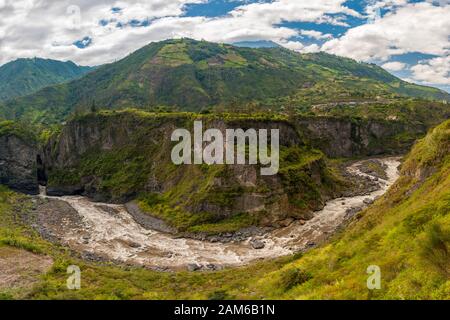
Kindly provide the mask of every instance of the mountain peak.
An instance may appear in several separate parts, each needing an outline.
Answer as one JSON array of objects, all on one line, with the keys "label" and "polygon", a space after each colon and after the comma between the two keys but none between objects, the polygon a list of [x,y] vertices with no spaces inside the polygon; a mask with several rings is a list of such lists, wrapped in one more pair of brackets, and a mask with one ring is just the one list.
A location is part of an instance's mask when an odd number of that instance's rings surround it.
[{"label": "mountain peak", "polygon": [[0,68],[6,65],[12,64],[25,63],[35,63],[39,64],[46,63],[52,64],[50,63],[57,64],[66,64],[80,67],[84,67],[83,66],[79,66],[71,60],[63,61],[53,59],[37,57],[34,57],[30,58],[19,58],[15,60],[9,62],[0,67]]},{"label": "mountain peak", "polygon": [[294,107],[311,107],[316,104],[347,101],[356,102],[374,101],[379,97],[391,98],[403,96],[450,100],[448,95],[436,89],[406,83],[379,67],[324,53],[302,54],[283,48],[257,49],[183,38],[154,42],[140,49],[118,62],[102,66],[78,80],[14,101],[0,108],[1,111],[14,117],[37,117],[51,118],[59,121],[75,110],[88,110],[94,101],[98,107],[119,109],[129,107],[146,109],[163,106],[189,111],[199,111],[205,108],[223,107],[231,109],[244,106],[248,103],[256,103],[268,109],[277,110],[286,105]]},{"label": "mountain peak", "polygon": [[49,59],[35,57],[33,58],[20,58],[5,64],[0,67],[0,101],[9,99],[32,93],[48,86],[60,83],[78,78],[90,71],[90,67],[77,66],[74,62],[70,61],[65,62]]}]

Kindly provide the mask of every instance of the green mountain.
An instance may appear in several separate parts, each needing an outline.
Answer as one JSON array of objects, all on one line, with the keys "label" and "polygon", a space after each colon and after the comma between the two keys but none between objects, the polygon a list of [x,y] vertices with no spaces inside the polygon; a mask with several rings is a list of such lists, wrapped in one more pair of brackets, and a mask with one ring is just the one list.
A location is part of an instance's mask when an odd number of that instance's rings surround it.
[{"label": "green mountain", "polygon": [[280,103],[287,103],[291,106],[299,106],[330,101],[363,101],[376,99],[380,97],[389,98],[403,96],[450,100],[450,95],[438,89],[409,84],[395,77],[376,65],[359,63],[353,60],[323,53],[311,54],[301,54],[282,48],[272,48],[256,49],[184,39],[185,40],[170,40],[151,44],[137,51],[120,61],[103,66],[81,78],[72,82],[46,88],[34,94],[11,101],[0,106],[0,115],[9,118],[23,118],[32,122],[57,123],[75,111],[90,110],[99,106],[110,109],[120,109],[126,107],[143,108],[147,109],[162,106],[174,107],[186,111],[198,111],[211,107],[237,108],[248,103],[257,103],[266,107],[279,107]]},{"label": "green mountain", "polygon": [[30,94],[48,86],[61,83],[78,78],[92,70],[92,68],[79,66],[70,61],[66,62],[36,58],[31,59],[19,59],[8,63],[0,67],[0,101]]}]

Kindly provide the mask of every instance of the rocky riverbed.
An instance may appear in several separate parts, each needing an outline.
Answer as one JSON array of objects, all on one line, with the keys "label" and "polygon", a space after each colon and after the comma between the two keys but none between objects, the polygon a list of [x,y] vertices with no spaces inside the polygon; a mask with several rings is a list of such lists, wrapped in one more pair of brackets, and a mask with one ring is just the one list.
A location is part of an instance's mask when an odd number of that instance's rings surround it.
[{"label": "rocky riverbed", "polygon": [[[309,249],[325,241],[357,213],[369,205],[378,197],[383,195],[398,177],[398,167],[400,163],[398,158],[377,158],[378,166],[370,165],[368,171],[363,162],[356,162],[347,168],[348,174],[363,177],[372,181],[368,190],[364,190],[358,194],[328,201],[323,210],[316,212],[310,221],[294,221],[286,227],[266,232],[241,233],[238,239],[232,237],[225,243],[217,241],[204,241],[196,239],[177,237],[165,231],[163,226],[157,230],[148,228],[154,221],[137,219],[135,214],[131,214],[124,205],[116,205],[92,202],[87,198],[79,196],[48,197],[44,194],[35,199],[35,208],[26,218],[45,238],[64,244],[87,259],[105,260],[134,265],[139,265],[159,270],[173,270],[188,269],[192,271],[201,270],[216,270],[221,268],[244,265],[256,260],[280,257]],[[380,173],[380,167],[385,171]]]}]

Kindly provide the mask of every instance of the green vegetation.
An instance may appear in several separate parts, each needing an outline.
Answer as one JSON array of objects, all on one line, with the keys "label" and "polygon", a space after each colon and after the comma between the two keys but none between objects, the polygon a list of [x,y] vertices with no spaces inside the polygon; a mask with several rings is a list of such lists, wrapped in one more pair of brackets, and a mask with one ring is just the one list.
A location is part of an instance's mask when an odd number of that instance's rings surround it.
[{"label": "green vegetation", "polygon": [[[396,148],[414,142],[424,130],[450,117],[448,104],[439,100],[450,100],[449,95],[437,89],[406,83],[373,64],[365,64],[323,53],[299,54],[282,48],[252,49],[185,39],[150,44],[122,60],[94,70],[68,63],[37,59],[21,59],[0,67],[0,115],[8,120],[0,119],[0,137],[14,135],[32,143],[55,144],[73,125],[94,129],[85,136],[68,138],[81,139],[89,148],[69,150],[62,167],[48,167],[49,188],[82,187],[87,194],[102,200],[117,202],[136,200],[141,210],[166,222],[181,232],[216,234],[233,232],[246,227],[272,225],[272,218],[300,218],[323,205],[323,199],[340,193],[346,186],[337,169],[338,160],[329,161],[295,126],[296,117],[324,117],[348,119],[353,123],[388,123],[397,128],[392,139],[368,138],[370,147],[382,143]],[[357,217],[344,232],[335,236],[330,243],[303,255],[256,263],[239,269],[199,273],[159,273],[139,268],[87,262],[74,257],[67,249],[47,242],[21,222],[19,215],[26,214],[34,207],[31,199],[0,186],[0,248],[7,246],[51,256],[55,262],[50,272],[41,278],[36,286],[23,292],[10,291],[0,292],[0,299],[22,298],[87,299],[347,299],[450,299],[450,121],[446,121],[418,142],[402,166],[402,176],[386,195]],[[281,146],[280,173],[272,180],[256,176],[250,184],[245,184],[237,177],[251,173],[231,166],[174,166],[169,158],[173,143],[167,140],[174,128],[191,128],[195,119],[202,119],[206,125],[220,123],[236,125],[272,122],[292,127],[302,144]],[[66,267],[72,264],[80,265],[83,273],[83,290],[69,292],[66,287]],[[382,290],[369,291],[366,286],[366,268],[376,264],[382,269]],[[262,210],[247,210],[238,204],[242,196],[256,196],[262,199]],[[282,206],[286,214],[280,217],[275,204]],[[367,169],[382,173],[379,167],[369,164]],[[50,157],[58,157],[54,149]],[[61,121],[70,121],[63,128]]]},{"label": "green vegetation", "polygon": [[[429,127],[433,127],[441,123],[450,117],[450,109],[448,104],[440,102],[417,99],[392,99],[390,100],[370,101],[362,103],[350,102],[343,102],[323,104],[319,104],[308,110],[306,113],[315,116],[321,116],[344,117],[356,119],[365,119],[391,121],[399,123],[418,124],[423,124]],[[301,114],[303,110],[299,110]]]},{"label": "green vegetation", "polygon": [[79,78],[88,72],[93,68],[77,66],[72,62],[65,62],[35,58],[33,59],[19,59],[8,63],[0,67],[0,101],[5,101],[17,97],[33,93],[47,86],[54,85]]},{"label": "green vegetation", "polygon": [[[54,265],[46,275],[42,276],[34,287],[28,289],[0,291],[0,299],[116,299],[198,299],[202,298],[211,299],[238,298],[227,293],[232,289],[239,290],[243,282],[252,281],[256,275],[261,277],[266,273],[277,269],[291,258],[285,258],[278,261],[258,263],[246,268],[216,272],[200,273],[191,273],[185,272],[169,273],[152,271],[137,267],[121,267],[106,263],[105,264],[86,262],[72,256],[69,251],[62,247],[50,243],[42,239],[32,230],[20,222],[19,214],[25,214],[31,209],[32,205],[29,197],[11,192],[4,187],[0,187],[0,246],[10,246],[53,257]],[[82,289],[78,291],[68,290],[66,285],[67,277],[66,269],[70,265],[78,265],[82,272]]]},{"label": "green vegetation", "polygon": [[[334,190],[341,188],[344,184],[344,180],[339,180],[337,175],[330,171],[326,164],[325,158],[322,152],[306,147],[302,148],[298,147],[281,148],[280,159],[280,169],[279,173],[286,192],[289,196],[289,202],[294,206],[305,213],[311,211],[318,207],[322,202],[322,197],[328,195],[332,195]],[[310,166],[317,166],[317,172],[320,172],[320,181],[315,180],[310,173],[315,170]]]},{"label": "green vegetation", "polygon": [[187,51],[188,49],[185,43],[177,43],[173,44],[170,44],[162,48],[157,54],[151,63],[160,63],[165,66],[176,67],[180,66],[184,64],[189,64],[193,63]]},{"label": "green vegetation", "polygon": [[0,246],[8,245],[36,253],[43,253],[49,250],[49,244],[44,241],[34,232],[27,227],[16,222],[18,221],[17,212],[25,212],[31,209],[31,203],[27,197],[11,191],[5,187],[0,185]]},{"label": "green vegetation", "polygon": [[281,275],[280,280],[280,284],[281,288],[285,291],[291,290],[292,288],[303,284],[310,280],[311,280],[312,276],[309,274],[299,269],[294,267],[295,268],[288,269],[284,271]]},{"label": "green vegetation", "polygon": [[50,124],[59,123],[75,112],[90,111],[93,105],[108,109],[138,108],[147,110],[162,107],[175,110],[200,111],[209,109],[238,111],[254,108],[260,111],[289,109],[309,112],[314,104],[333,102],[366,102],[380,99],[397,101],[402,96],[450,101],[449,95],[437,89],[420,86],[404,82],[375,65],[359,63],[353,60],[323,53],[301,54],[281,48],[255,49],[184,39],[163,41],[146,46],[118,62],[100,67],[80,79],[68,83],[46,88],[34,94],[0,104],[0,115],[13,119],[24,119],[28,122]]},{"label": "green vegetation", "polygon": [[[161,273],[138,268],[84,262],[72,257],[64,250],[41,239],[31,230],[20,223],[17,214],[29,210],[30,202],[28,198],[0,187],[0,243],[18,247],[52,256],[55,261],[53,268],[33,288],[18,295],[10,292],[0,293],[0,298],[59,299],[264,299],[272,298],[281,299],[293,298],[298,299],[450,299],[450,277],[448,267],[450,263],[450,214],[450,121],[446,121],[418,143],[403,164],[401,177],[386,195],[365,211],[342,233],[338,235],[328,244],[304,254],[275,260],[255,263],[247,267],[215,272],[193,272]],[[69,292],[66,287],[66,267],[72,264],[79,265],[82,271],[82,290]],[[371,265],[379,265],[382,272],[382,290],[369,291],[366,286],[366,268]]]},{"label": "green vegetation", "polygon": [[[433,131],[416,145],[402,166],[402,176],[390,192],[369,209],[362,213],[350,227],[330,244],[306,254],[300,259],[278,271],[260,279],[259,283],[269,297],[280,297],[280,292],[276,290],[289,268],[297,268],[311,273],[311,280],[295,286],[281,294],[281,298],[293,298],[312,299],[316,298],[349,299],[449,299],[450,278],[449,273],[450,257],[449,253],[450,245],[450,160],[450,120]],[[367,289],[365,280],[368,276],[365,272],[369,265],[379,265],[382,271],[382,289],[373,291]]]},{"label": "green vegetation", "polygon": [[28,142],[29,143],[35,143],[37,140],[37,138],[33,133],[32,129],[27,126],[23,124],[8,120],[2,120],[0,117],[0,137],[4,136],[13,135],[19,137],[23,140]]},{"label": "green vegetation", "polygon": [[[211,123],[224,122],[231,127],[239,127],[247,121],[260,125],[273,118],[288,127],[288,122],[278,115],[267,114],[259,116],[227,114],[222,117],[216,114],[201,115],[188,113],[150,113],[134,110],[122,111],[103,111],[97,114],[77,115],[65,128],[59,139],[75,138],[83,141],[86,150],[69,150],[65,156],[69,157],[71,165],[67,166],[67,160],[54,160],[65,165],[50,166],[48,174],[48,188],[75,187],[102,201],[122,202],[137,200],[141,209],[151,215],[162,219],[181,232],[225,233],[256,225],[274,223],[271,219],[272,213],[281,210],[273,207],[277,200],[284,201],[289,208],[278,214],[300,218],[321,207],[324,198],[340,192],[344,184],[330,169],[322,152],[306,147],[284,146],[281,150],[281,166],[279,175],[274,179],[265,179],[259,175],[259,167],[191,165],[175,166],[170,159],[172,147],[176,144],[169,139],[174,128],[192,128],[194,119],[201,119],[206,129]],[[258,196],[256,207],[262,208],[256,211],[239,204],[243,196],[253,197]],[[73,137],[73,133],[83,135],[83,132],[98,132],[98,138],[91,141],[91,137]],[[246,172],[255,178],[249,186],[238,177]],[[75,133],[71,127],[85,128]]]}]

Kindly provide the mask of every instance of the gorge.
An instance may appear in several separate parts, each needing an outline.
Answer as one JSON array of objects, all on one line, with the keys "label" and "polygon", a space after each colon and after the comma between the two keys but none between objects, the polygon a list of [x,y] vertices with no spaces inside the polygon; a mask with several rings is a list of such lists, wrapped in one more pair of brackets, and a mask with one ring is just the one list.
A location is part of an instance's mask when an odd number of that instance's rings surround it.
[{"label": "gorge", "polygon": [[[88,198],[77,196],[49,197],[42,191],[40,205],[36,211],[41,225],[36,226],[46,238],[58,239],[63,244],[87,257],[122,263],[140,265],[157,270],[182,270],[187,267],[190,271],[201,270],[213,270],[244,265],[256,260],[278,257],[304,251],[321,243],[331,236],[355,215],[385,193],[398,177],[399,158],[382,158],[377,161],[386,166],[386,180],[362,172],[359,168],[363,162],[357,162],[346,169],[352,174],[368,176],[380,182],[379,186],[376,190],[365,195],[341,198],[328,201],[323,210],[314,213],[310,221],[294,221],[286,227],[259,234],[241,241],[234,241],[226,243],[205,241],[176,237],[139,225],[127,211],[125,206],[91,202]],[[54,201],[63,201],[71,207],[70,214],[75,215],[69,219],[64,216],[64,209],[58,213],[63,216],[59,219],[48,216],[57,213],[49,208]]]},{"label": "gorge", "polygon": [[[256,260],[279,257],[306,250],[321,243],[330,237],[350,219],[386,192],[398,177],[399,158],[379,158],[380,148],[400,147],[398,153],[408,146],[399,144],[395,136],[401,133],[394,123],[346,123],[342,120],[318,118],[290,120],[284,119],[253,119],[231,118],[225,121],[203,116],[205,127],[271,128],[280,130],[280,142],[282,152],[280,174],[269,178],[259,175],[256,165],[234,165],[228,171],[186,168],[174,166],[170,161],[171,131],[179,125],[192,126],[195,115],[186,114],[156,115],[139,111],[125,111],[108,113],[89,114],[68,123],[60,134],[50,139],[43,151],[34,150],[34,157],[39,163],[31,165],[34,175],[33,183],[47,184],[41,188],[41,198],[32,216],[25,219],[45,238],[63,244],[89,259],[141,265],[162,270],[179,270],[185,268],[204,270],[244,265]],[[322,143],[317,146],[330,156],[372,156],[365,160],[340,162],[328,159],[322,152],[311,147],[311,141]],[[195,188],[177,198],[178,205],[170,205],[182,184],[194,180]],[[172,211],[167,211],[168,205],[193,220],[186,224],[179,223],[171,217]],[[144,157],[151,161],[147,167],[133,167]],[[287,172],[300,177],[291,182],[282,175]],[[338,139],[341,147],[329,152],[328,145],[336,145]],[[200,197],[196,201],[189,197],[197,192]],[[122,169],[125,176],[117,179],[113,175],[120,174]],[[288,159],[293,157],[296,164],[293,168]],[[112,167],[104,167],[106,160],[112,162]],[[219,197],[222,202],[215,202],[213,197]],[[121,123],[121,130],[117,130],[117,122]]]},{"label": "gorge", "polygon": [[[439,89],[407,83],[375,65],[324,53],[299,53],[282,48],[254,49],[187,39],[175,39],[150,44],[116,62],[93,68],[78,67],[69,62],[63,65],[75,67],[73,78],[51,79],[53,62],[19,60],[8,65],[8,70],[27,66],[13,83],[15,72],[8,72],[11,90],[0,103],[0,267],[0,298],[51,299],[397,299],[449,299],[450,243],[449,94]],[[272,162],[277,168],[271,176],[263,174],[268,164],[247,145],[239,151],[249,162],[229,156],[229,163],[217,161],[221,152],[206,151],[218,158],[173,162],[173,151],[197,149],[199,155],[213,145],[226,152],[227,130],[243,133],[255,142],[259,132],[267,134],[266,156],[279,144],[279,157]],[[368,291],[366,267],[378,265],[383,274],[381,290]],[[37,74],[37,66],[51,77],[23,91],[23,74]],[[67,289],[67,270],[72,265],[83,274],[81,290]],[[180,148],[172,134],[182,127],[185,134],[203,131]]]}]

